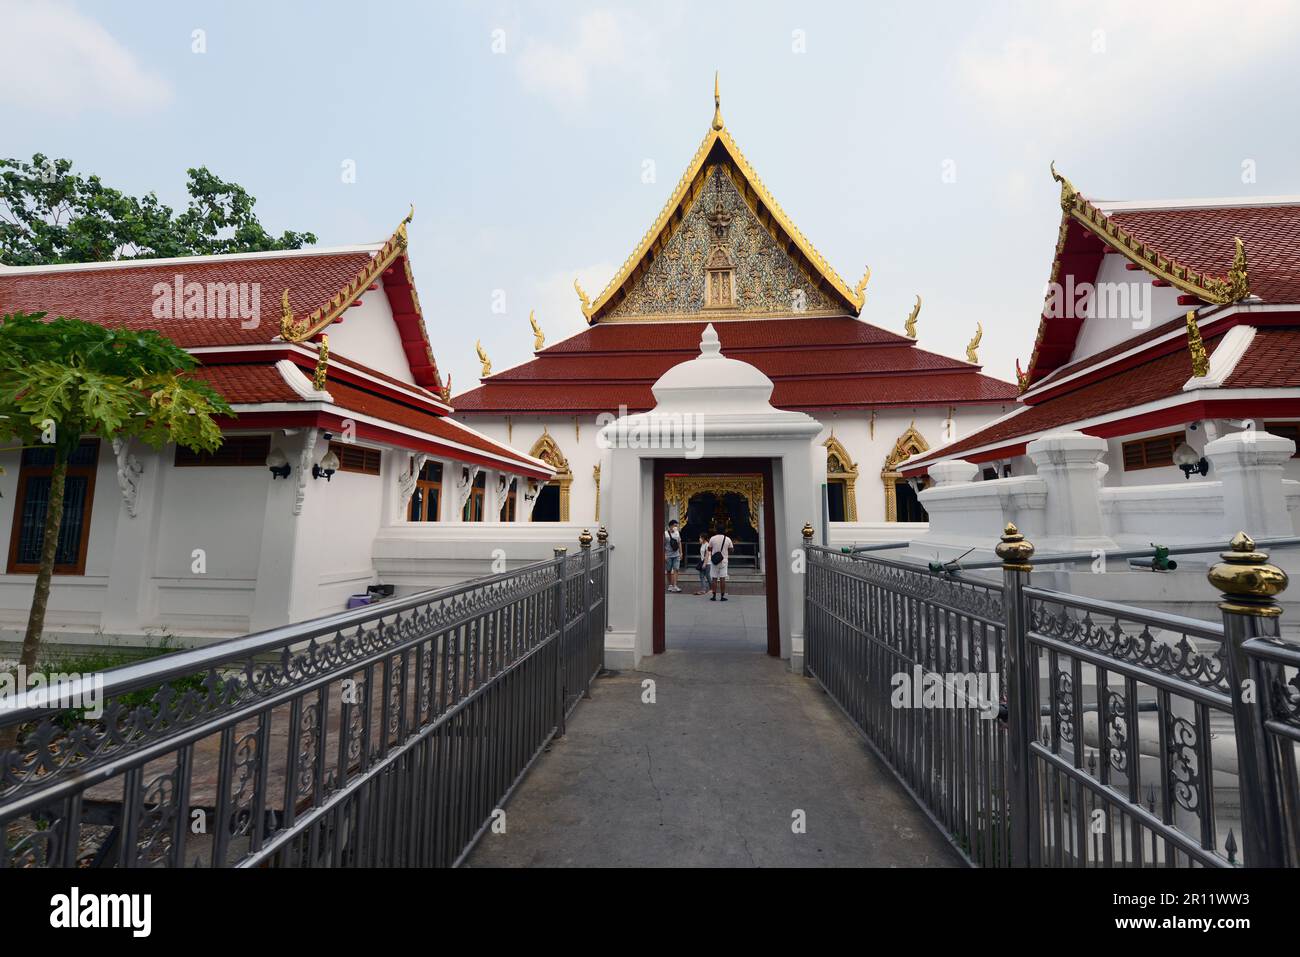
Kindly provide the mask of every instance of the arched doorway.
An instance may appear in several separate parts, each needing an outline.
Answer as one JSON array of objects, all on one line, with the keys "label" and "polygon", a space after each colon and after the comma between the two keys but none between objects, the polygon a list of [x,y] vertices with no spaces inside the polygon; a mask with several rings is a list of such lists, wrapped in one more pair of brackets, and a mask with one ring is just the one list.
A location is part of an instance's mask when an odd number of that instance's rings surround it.
[{"label": "arched doorway", "polygon": [[[897,438],[893,448],[885,460],[881,475],[885,493],[885,521],[927,521],[928,517],[916,496],[915,490],[907,484],[897,466],[907,458],[929,450],[929,445],[913,424]],[[900,502],[904,506],[900,512]]]},{"label": "arched doorway", "polygon": [[569,522],[570,489],[572,482],[572,474],[567,459],[552,436],[545,429],[530,450],[529,455],[542,460],[557,470],[554,478],[539,490],[530,517],[531,522]]}]

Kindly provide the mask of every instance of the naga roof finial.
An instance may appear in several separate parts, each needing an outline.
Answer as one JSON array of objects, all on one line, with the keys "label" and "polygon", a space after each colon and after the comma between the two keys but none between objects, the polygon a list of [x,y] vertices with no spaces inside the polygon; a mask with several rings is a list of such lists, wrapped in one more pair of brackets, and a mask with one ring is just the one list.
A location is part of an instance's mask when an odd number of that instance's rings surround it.
[{"label": "naga roof finial", "polygon": [[982,323],[977,322],[977,331],[974,337],[968,345],[966,351],[967,357],[967,361],[973,364],[978,364],[977,350],[982,338]]},{"label": "naga roof finial", "polygon": [[482,377],[488,377],[491,373],[491,362],[480,340],[476,342],[476,349],[478,357],[481,363],[481,373]]},{"label": "naga roof finial", "polygon": [[853,292],[860,305],[865,303],[865,290],[870,279],[871,275],[871,269],[868,264],[863,275],[855,287]]},{"label": "naga roof finial", "polygon": [[917,339],[916,323],[922,306],[922,297],[918,294],[916,297],[916,302],[905,323],[905,331],[907,336],[912,339]]},{"label": "naga roof finial", "polygon": [[534,349],[539,352],[543,347],[545,339],[543,332],[535,317],[535,310],[530,310],[529,320],[534,336]]}]

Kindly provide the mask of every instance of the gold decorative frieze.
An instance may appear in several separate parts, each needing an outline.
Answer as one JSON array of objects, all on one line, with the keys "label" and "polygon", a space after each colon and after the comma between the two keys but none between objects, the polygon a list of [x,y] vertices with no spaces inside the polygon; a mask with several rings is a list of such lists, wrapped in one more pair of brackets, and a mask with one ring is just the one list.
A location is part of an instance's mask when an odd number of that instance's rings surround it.
[{"label": "gold decorative frieze", "polygon": [[667,503],[677,505],[678,522],[684,522],[691,498],[702,493],[711,493],[720,498],[726,493],[739,494],[749,502],[752,517],[757,515],[763,501],[763,480],[761,475],[666,475],[664,482],[664,496]]}]

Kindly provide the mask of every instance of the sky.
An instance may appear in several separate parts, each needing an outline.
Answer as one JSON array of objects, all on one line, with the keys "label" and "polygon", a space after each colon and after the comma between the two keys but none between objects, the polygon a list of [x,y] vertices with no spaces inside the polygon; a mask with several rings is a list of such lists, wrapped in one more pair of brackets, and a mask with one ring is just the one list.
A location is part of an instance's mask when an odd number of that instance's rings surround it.
[{"label": "sky", "polygon": [[871,266],[864,320],[900,332],[916,294],[924,296],[918,327],[920,346],[958,358],[981,323],[984,371],[1009,380],[1030,355],[1060,217],[1051,161],[1093,200],[1300,195],[1297,41],[1300,3],[1260,0],[1236,4],[1181,0],[998,3],[553,2],[93,2],[1,0],[0,156],[29,159],[34,152],[65,158],[117,188],[185,207],[185,169],[203,165],[258,197],[257,212],[269,231],[311,230],[325,246],[383,241],[414,203],[410,255],[435,357],[457,393],[477,383],[479,338],[498,372],[532,357],[531,308],[551,344],[585,328],[572,279],[595,298],[651,225],[710,125],[717,70],[726,125],[777,201],[850,286]]}]

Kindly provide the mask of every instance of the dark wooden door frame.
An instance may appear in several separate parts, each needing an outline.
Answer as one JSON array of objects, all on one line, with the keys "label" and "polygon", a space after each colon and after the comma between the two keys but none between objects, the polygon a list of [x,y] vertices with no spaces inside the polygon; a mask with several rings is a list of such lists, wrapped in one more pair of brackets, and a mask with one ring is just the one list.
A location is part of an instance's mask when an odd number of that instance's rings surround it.
[{"label": "dark wooden door frame", "polygon": [[[776,525],[777,519],[773,490],[773,467],[771,458],[715,458],[711,459],[655,459],[653,477],[653,513],[655,533],[650,536],[651,561],[654,572],[653,578],[652,649],[655,654],[662,653],[666,648],[665,603],[666,574],[664,565],[662,535],[666,522],[664,495],[665,475],[670,472],[688,474],[758,474],[762,475],[765,516],[763,542],[763,567],[766,604],[767,654],[780,658],[781,644],[779,609],[779,563],[776,559]],[[683,558],[686,553],[686,543],[683,543]]]}]

